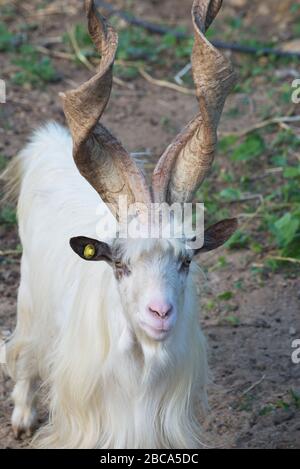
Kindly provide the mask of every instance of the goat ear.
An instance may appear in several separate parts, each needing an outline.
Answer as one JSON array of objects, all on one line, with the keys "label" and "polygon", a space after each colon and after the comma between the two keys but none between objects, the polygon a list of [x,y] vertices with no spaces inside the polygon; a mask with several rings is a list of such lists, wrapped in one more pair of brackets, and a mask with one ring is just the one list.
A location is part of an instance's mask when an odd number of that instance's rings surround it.
[{"label": "goat ear", "polygon": [[74,252],[79,255],[83,259],[89,261],[101,261],[112,262],[112,254],[111,247],[107,244],[94,239],[89,238],[81,236],[79,237],[75,237],[70,239],[70,245]]},{"label": "goat ear", "polygon": [[213,225],[206,230],[204,234],[204,243],[202,248],[195,250],[195,256],[199,253],[207,252],[215,249],[219,247],[225,243],[232,235],[236,230],[238,226],[238,222],[236,218],[231,219],[226,219],[219,222]]}]

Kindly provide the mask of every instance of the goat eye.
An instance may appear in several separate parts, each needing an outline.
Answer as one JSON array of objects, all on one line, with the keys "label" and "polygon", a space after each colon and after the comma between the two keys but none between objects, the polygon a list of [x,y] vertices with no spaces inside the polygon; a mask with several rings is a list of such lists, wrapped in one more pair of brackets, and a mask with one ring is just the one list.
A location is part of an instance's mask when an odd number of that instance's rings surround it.
[{"label": "goat eye", "polygon": [[89,260],[93,258],[95,256],[96,252],[95,246],[91,244],[87,244],[84,249],[83,255],[85,259]]},{"label": "goat eye", "polygon": [[125,264],[121,261],[116,261],[114,262],[115,270],[115,274],[117,279],[119,280],[125,276],[129,276],[131,272],[130,271],[126,264]]},{"label": "goat eye", "polygon": [[181,265],[183,269],[188,269],[191,263],[191,259],[189,258],[184,258]]},{"label": "goat eye", "polygon": [[127,274],[127,276],[130,272],[130,271],[127,265],[121,261],[115,261],[115,269],[123,274]]}]

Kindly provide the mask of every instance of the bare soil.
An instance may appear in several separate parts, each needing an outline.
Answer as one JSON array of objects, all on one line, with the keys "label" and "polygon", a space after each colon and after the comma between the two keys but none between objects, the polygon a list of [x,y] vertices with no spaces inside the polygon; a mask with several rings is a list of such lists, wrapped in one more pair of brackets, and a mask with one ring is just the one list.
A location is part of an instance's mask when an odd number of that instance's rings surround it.
[{"label": "bare soil", "polygon": [[[213,383],[210,388],[209,398],[211,409],[203,423],[206,433],[205,440],[213,447],[240,448],[300,448],[300,409],[292,395],[300,395],[300,365],[293,364],[291,358],[293,340],[300,337],[300,285],[298,279],[282,273],[259,276],[253,274],[250,267],[258,260],[249,250],[229,251],[222,247],[218,252],[204,256],[199,261],[206,273],[206,278],[199,278],[200,301],[203,306],[200,320],[208,340]],[[152,169],[155,162],[178,131],[198,110],[194,97],[152,85],[140,77],[130,82],[131,88],[115,85],[109,107],[103,121],[118,136],[129,151],[137,152],[149,149],[152,155],[146,162],[147,171]],[[16,86],[9,81],[14,69],[6,54],[1,54],[1,78],[8,80],[7,104],[2,105],[0,117],[0,152],[10,159],[21,149],[32,129],[49,119],[64,120],[58,94],[73,83],[80,83],[89,76],[89,72],[78,64],[62,59],[53,59],[61,78],[60,82],[47,85],[45,89]],[[263,3],[247,0],[228,0],[218,21],[220,25],[225,18],[243,15],[245,25],[250,27],[254,23],[263,39],[275,37],[289,41],[291,18],[289,7],[292,2],[279,2],[270,18],[270,10],[275,3],[270,0]],[[44,10],[35,10],[37,1],[20,2],[21,21],[37,22],[37,27],[28,33],[32,44],[39,44],[42,38],[60,36],[69,26],[84,20],[79,1],[50,2],[59,9],[59,14],[36,14]],[[246,102],[244,93],[235,93],[228,99],[221,125],[221,132],[247,127],[258,120],[260,106],[269,102],[267,91],[258,83]],[[120,1],[112,2],[125,9],[130,7],[136,16],[155,21],[163,21],[171,25],[186,25],[191,28],[188,14],[191,4],[191,0],[139,1]],[[0,330],[5,333],[13,330],[16,320],[16,299],[19,280],[19,258],[0,257]],[[29,439],[15,440],[10,427],[12,381],[6,377],[0,383],[0,448],[28,448]],[[0,226],[1,250],[13,248],[19,243],[16,227]],[[220,293],[234,290],[233,285],[240,285],[226,304],[220,303],[208,310],[205,305]],[[243,106],[244,113],[237,120],[227,110]],[[229,164],[221,153],[215,157],[225,172]],[[239,56],[234,58],[238,68],[244,57]],[[217,263],[223,255],[227,260],[224,266]],[[235,320],[228,321],[228,310]],[[212,179],[212,191],[217,190]],[[233,214],[238,210],[232,205]]]}]

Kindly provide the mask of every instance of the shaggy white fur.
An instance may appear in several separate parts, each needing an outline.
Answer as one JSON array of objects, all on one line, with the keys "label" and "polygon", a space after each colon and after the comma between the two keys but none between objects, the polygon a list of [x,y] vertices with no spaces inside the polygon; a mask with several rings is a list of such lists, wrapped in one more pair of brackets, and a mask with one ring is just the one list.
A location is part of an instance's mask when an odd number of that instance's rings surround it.
[{"label": "shaggy white fur", "polygon": [[[12,420],[15,432],[28,431],[34,426],[35,414],[34,392],[37,378],[41,378],[48,393],[49,409],[49,422],[37,432],[33,442],[39,447],[81,448],[198,448],[200,431],[197,419],[197,404],[206,402],[207,366],[205,341],[200,329],[194,279],[198,270],[193,263],[188,276],[181,278],[173,264],[185,248],[181,240],[137,240],[123,244],[124,255],[133,263],[133,274],[119,286],[110,266],[104,262],[84,262],[70,249],[69,242],[71,237],[82,235],[96,238],[96,228],[99,221],[99,196],[79,173],[72,158],[72,141],[66,129],[53,122],[35,132],[31,142],[18,157],[18,162],[5,176],[16,186],[16,173],[20,179],[20,193],[18,207],[19,230],[23,248],[17,327],[8,345],[8,362],[10,372],[16,382],[14,393],[15,407]],[[153,341],[138,328],[136,316],[152,290],[166,288],[178,307],[178,318],[173,331],[165,341]],[[107,209],[100,201],[100,212]]]}]

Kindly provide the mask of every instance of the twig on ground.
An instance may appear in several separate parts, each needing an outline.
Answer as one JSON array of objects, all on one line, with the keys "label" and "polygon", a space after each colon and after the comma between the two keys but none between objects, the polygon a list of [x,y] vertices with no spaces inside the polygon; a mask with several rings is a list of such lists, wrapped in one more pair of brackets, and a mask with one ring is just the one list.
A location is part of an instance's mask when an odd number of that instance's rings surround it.
[{"label": "twig on ground", "polygon": [[68,36],[69,38],[74,51],[77,58],[88,70],[93,72],[95,71],[95,67],[90,63],[80,49],[79,45],[78,45],[74,31],[75,30],[69,30],[68,32]]},{"label": "twig on ground", "polygon": [[247,219],[260,218],[258,217],[262,218],[262,215],[261,215],[254,213],[242,213],[244,212],[237,214],[236,218],[237,217],[239,219]]},{"label": "twig on ground", "polygon": [[290,203],[270,203],[269,202],[265,204],[265,207],[270,211],[276,211],[285,209],[289,209],[292,205],[291,201]]},{"label": "twig on ground", "polygon": [[72,54],[71,54],[64,52],[54,50],[50,50],[47,48],[43,46],[36,46],[37,51],[44,55],[65,60],[74,60],[75,56]]},{"label": "twig on ground", "polygon": [[6,250],[4,251],[0,250],[0,257],[8,257],[21,256],[22,252],[20,250],[16,249],[14,250]]},{"label": "twig on ground", "polygon": [[176,74],[174,78],[175,82],[179,85],[183,85],[183,82],[182,77],[186,75],[191,69],[192,68],[192,64],[190,63],[188,63],[185,67]]},{"label": "twig on ground", "polygon": [[244,397],[246,395],[250,392],[252,391],[264,381],[266,377],[266,375],[263,375],[258,381],[254,383],[241,394],[240,398]]},{"label": "twig on ground", "polygon": [[249,177],[249,181],[253,181],[260,180],[273,175],[280,174],[284,171],[284,168],[282,167],[278,167],[276,168],[271,168],[267,169],[260,175]]},{"label": "twig on ground", "polygon": [[228,201],[230,202],[228,203],[239,203],[251,200],[254,200],[258,199],[262,205],[264,199],[262,194],[243,194],[240,198]]},{"label": "twig on ground", "polygon": [[237,132],[222,132],[222,135],[225,136],[232,135],[238,137],[242,137],[256,130],[258,130],[267,126],[277,124],[279,125],[287,123],[295,123],[300,122],[300,115],[296,115],[298,116],[288,116],[271,118],[255,124],[247,128]]},{"label": "twig on ground", "polygon": [[39,44],[39,45],[47,48],[58,44],[62,44],[63,43],[63,39],[62,36],[50,36],[52,37],[48,37],[42,38],[40,43]]},{"label": "twig on ground", "polygon": [[127,89],[134,90],[135,88],[135,87],[133,83],[128,83],[118,77],[114,76],[113,78],[113,82],[118,85],[124,87],[129,88]]},{"label": "twig on ground", "polygon": [[268,256],[263,260],[275,260],[279,261],[292,263],[296,264],[300,264],[300,259],[292,258],[288,257],[276,256]]},{"label": "twig on ground", "polygon": [[183,87],[167,81],[153,78],[152,76],[147,73],[144,69],[140,67],[138,70],[142,77],[150,83],[156,86],[158,86],[168,88],[173,90],[187,95],[191,95],[195,96],[195,91],[191,89]]},{"label": "twig on ground", "polygon": [[145,156],[150,157],[152,156],[152,153],[150,149],[147,150],[142,152],[134,152],[129,154],[134,158],[137,158]]},{"label": "twig on ground", "polygon": [[[69,30],[68,33],[69,38],[74,51],[75,55],[65,53],[57,52],[54,54],[41,46],[37,48],[42,53],[49,55],[53,54],[53,56],[60,58],[69,60],[73,60],[76,58],[91,72],[95,73],[97,67],[92,64],[85,56],[81,51],[78,44],[73,30]],[[134,89],[134,85],[130,83],[127,83],[118,77],[114,76],[113,78],[113,82],[118,85],[124,87],[131,89]]]},{"label": "twig on ground", "polygon": [[134,67],[138,68],[139,64],[139,62],[137,61],[129,61],[121,59],[116,59],[114,63],[116,64],[114,65],[118,65],[126,67]]}]

